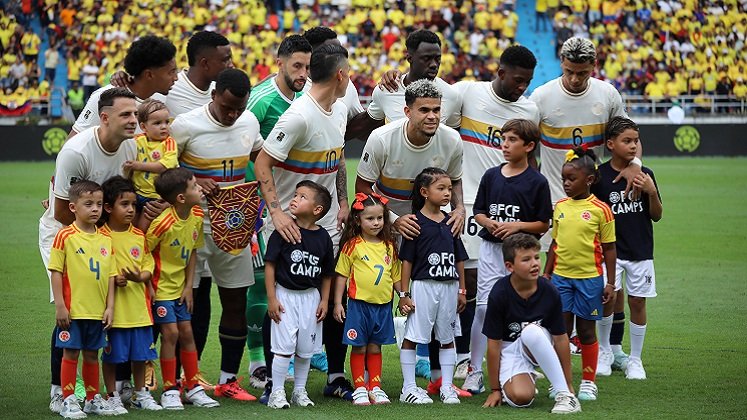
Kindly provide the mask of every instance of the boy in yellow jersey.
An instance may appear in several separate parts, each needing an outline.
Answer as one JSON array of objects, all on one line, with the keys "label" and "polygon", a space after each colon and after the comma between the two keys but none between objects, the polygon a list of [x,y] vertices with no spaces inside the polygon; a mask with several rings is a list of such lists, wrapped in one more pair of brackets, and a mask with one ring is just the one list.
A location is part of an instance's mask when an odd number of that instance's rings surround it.
[{"label": "boy in yellow jersey", "polygon": [[180,357],[185,373],[186,398],[195,406],[208,408],[220,406],[218,402],[208,397],[196,378],[198,373],[197,354],[190,321],[193,302],[192,289],[196,260],[195,250],[203,246],[203,210],[198,206],[203,195],[201,187],[197,184],[193,172],[183,168],[173,168],[163,172],[156,180],[155,187],[158,194],[172,205],[152,222],[147,234],[147,245],[152,252],[156,267],[152,282],[155,293],[154,311],[156,315],[154,321],[159,325],[161,333],[161,346],[160,357],[164,391],[161,397],[161,405],[166,409],[179,410],[183,409],[180,390],[176,383],[176,342],[181,343]]},{"label": "boy in yellow jersey", "polygon": [[117,275],[115,281],[116,287],[114,321],[108,335],[109,344],[104,351],[102,358],[105,384],[109,393],[108,402],[119,414],[127,414],[120,395],[115,386],[117,364],[131,362],[136,391],[132,401],[125,401],[135,408],[149,410],[161,410],[162,408],[153,398],[145,385],[145,361],[157,359],[152,331],[153,320],[151,310],[152,288],[150,284],[154,267],[154,262],[146,243],[145,233],[131,224],[135,214],[136,199],[135,188],[132,182],[120,176],[114,176],[102,184],[104,199],[104,223],[101,230],[112,238]]},{"label": "boy in yellow jersey", "polygon": [[[98,349],[106,347],[106,335],[104,330],[112,327],[114,300],[114,280],[117,273],[112,256],[111,238],[96,227],[101,212],[103,196],[100,186],[93,181],[81,180],[71,185],[68,194],[70,211],[75,215],[75,221],[69,226],[61,229],[56,235],[52,246],[48,268],[51,273],[52,288],[54,297],[57,327],[56,336],[56,346],[64,349],[61,370],[61,384],[64,401],[60,415],[65,418],[86,418],[87,414],[112,415],[116,413],[99,393],[99,378]],[[86,402],[82,411],[74,394],[78,361],[81,349],[83,353],[83,365],[82,374],[86,390]]]}]

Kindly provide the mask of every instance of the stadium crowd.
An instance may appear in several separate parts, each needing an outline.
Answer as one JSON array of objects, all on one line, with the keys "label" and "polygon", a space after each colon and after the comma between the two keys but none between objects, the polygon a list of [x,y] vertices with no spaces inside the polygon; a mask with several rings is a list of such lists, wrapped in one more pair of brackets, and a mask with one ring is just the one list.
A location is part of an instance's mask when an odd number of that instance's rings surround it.
[{"label": "stadium crowd", "polygon": [[[194,1],[109,1],[79,0],[61,1],[10,1],[0,17],[0,84],[5,94],[3,105],[15,108],[30,99],[43,101],[48,95],[61,55],[67,60],[68,89],[77,82],[85,93],[81,99],[79,86],[74,88],[69,102],[79,110],[92,91],[108,82],[109,75],[122,67],[122,60],[128,44],[147,33],[166,36],[178,47],[178,68],[186,68],[186,40],[195,30],[206,29],[224,33],[233,44],[234,64],[251,75],[253,85],[277,70],[273,56],[285,35],[323,24],[334,29],[351,53],[352,79],[362,96],[369,96],[382,73],[393,68],[405,70],[404,37],[415,28],[426,27],[441,35],[443,48],[440,76],[451,83],[461,80],[490,80],[497,69],[499,55],[514,41],[520,21],[512,0],[421,0],[409,2],[385,0],[261,1],[254,0]],[[571,36],[591,37],[599,48],[598,77],[613,83],[621,92],[657,100],[685,95],[730,95],[737,100],[747,98],[747,53],[745,46],[747,19],[744,1],[732,0],[723,2],[630,0],[537,0],[535,30],[546,29],[550,20],[559,45]],[[52,48],[40,52],[42,39],[27,26],[33,11],[40,15],[42,28]],[[45,54],[45,77],[40,79],[39,54]]]}]

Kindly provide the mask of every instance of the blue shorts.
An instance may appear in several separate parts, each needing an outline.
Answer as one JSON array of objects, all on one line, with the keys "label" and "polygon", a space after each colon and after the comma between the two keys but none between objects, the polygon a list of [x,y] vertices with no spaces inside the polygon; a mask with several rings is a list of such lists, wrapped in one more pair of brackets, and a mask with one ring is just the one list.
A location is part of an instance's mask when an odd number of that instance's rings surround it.
[{"label": "blue shorts", "polygon": [[180,304],[178,298],[173,300],[168,300],[156,301],[154,302],[152,311],[155,324],[165,324],[191,320],[191,314],[188,312],[186,303]]},{"label": "blue shorts", "polygon": [[136,208],[137,212],[141,212],[146,204],[151,201],[156,200],[156,198],[151,198],[143,196],[138,193],[136,193]]},{"label": "blue shorts", "polygon": [[56,331],[55,347],[79,350],[98,350],[107,346],[107,338],[101,320],[90,320],[82,319],[80,320],[72,320],[68,329],[64,331],[58,327]]},{"label": "blue shorts", "polygon": [[601,320],[603,315],[603,307],[602,300],[605,284],[603,276],[601,276],[585,279],[576,279],[563,277],[553,273],[551,280],[553,284],[557,289],[561,298],[563,312],[570,312],[582,319],[596,321]]},{"label": "blue shorts", "polygon": [[143,326],[145,327],[123,328],[113,328],[108,331],[108,336],[109,344],[104,350],[102,354],[102,362],[116,364],[130,361],[139,362],[158,359],[157,355],[151,326]]},{"label": "blue shorts", "polygon": [[343,335],[343,344],[359,347],[372,343],[382,345],[392,344],[396,343],[391,302],[383,304],[374,304],[355,299],[349,299],[348,303]]}]

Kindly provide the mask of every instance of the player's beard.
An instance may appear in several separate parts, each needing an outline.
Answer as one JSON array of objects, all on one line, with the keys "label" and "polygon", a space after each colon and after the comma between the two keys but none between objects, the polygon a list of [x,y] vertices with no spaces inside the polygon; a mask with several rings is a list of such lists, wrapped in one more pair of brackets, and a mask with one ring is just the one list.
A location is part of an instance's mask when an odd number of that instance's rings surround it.
[{"label": "player's beard", "polygon": [[294,80],[285,72],[281,72],[283,79],[285,83],[292,91],[296,92],[300,92],[302,91],[305,84],[302,84],[300,88],[296,88],[295,84],[295,80]]}]

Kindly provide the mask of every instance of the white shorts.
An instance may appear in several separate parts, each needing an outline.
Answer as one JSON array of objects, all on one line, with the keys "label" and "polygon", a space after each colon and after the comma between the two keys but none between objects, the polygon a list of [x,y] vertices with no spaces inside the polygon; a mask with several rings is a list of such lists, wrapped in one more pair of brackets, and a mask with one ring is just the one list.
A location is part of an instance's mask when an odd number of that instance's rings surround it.
[{"label": "white shorts", "polygon": [[482,228],[475,220],[473,213],[473,204],[465,204],[466,216],[464,228],[461,237],[469,258],[464,264],[464,269],[478,269],[478,261],[481,257],[480,250],[480,244],[482,241],[478,234]]},{"label": "white shorts", "polygon": [[290,355],[295,354],[302,358],[309,358],[322,351],[322,322],[316,322],[316,311],[320,302],[320,295],[318,289],[292,290],[283,287],[276,283],[276,297],[285,310],[281,315],[281,321],[277,323],[271,320],[271,350],[274,354],[283,355]]},{"label": "white shorts", "polygon": [[[650,298],[657,296],[655,284],[655,273],[653,260],[630,261],[630,260],[617,259],[616,263],[615,286],[616,291],[622,289],[622,277],[625,272],[625,290],[629,296]],[[606,266],[603,265],[604,276],[606,280]]]},{"label": "white shorts", "polygon": [[459,323],[457,319],[457,306],[459,283],[454,281],[416,280],[410,283],[410,290],[415,308],[407,317],[404,338],[414,343],[425,344],[431,342],[432,330],[435,334],[435,338],[442,344],[447,344],[454,341]]},{"label": "white shorts", "polygon": [[[215,244],[211,234],[205,234],[204,239],[205,245],[197,251],[197,256],[196,269],[193,287],[198,287],[200,277],[213,277],[213,281],[218,287],[227,288],[237,288],[246,287],[254,285],[254,274],[252,262],[252,256],[250,247],[245,248],[237,255],[233,255],[219,249]],[[204,270],[209,267],[209,271]]]},{"label": "white shorts", "polygon": [[[54,298],[51,281],[51,272],[47,268],[50,260],[51,250],[55,236],[62,226],[61,224],[51,227],[46,225],[41,219],[39,222],[39,247],[41,258],[43,262],[45,271],[49,280],[50,303],[54,303]],[[50,204],[54,206],[54,203]]]},{"label": "white shorts", "polygon": [[480,258],[478,266],[476,305],[486,305],[490,292],[497,281],[501,278],[509,274],[504,261],[502,251],[502,243],[496,243],[484,240],[481,240],[480,251]]},{"label": "white shorts", "polygon": [[[501,358],[499,378],[502,387],[515,376],[522,374],[529,374],[534,382],[534,375],[531,374],[538,365],[527,353],[521,336],[513,343],[503,342],[503,347],[501,353]],[[551,335],[547,329],[540,327],[551,346],[553,345]]]}]

